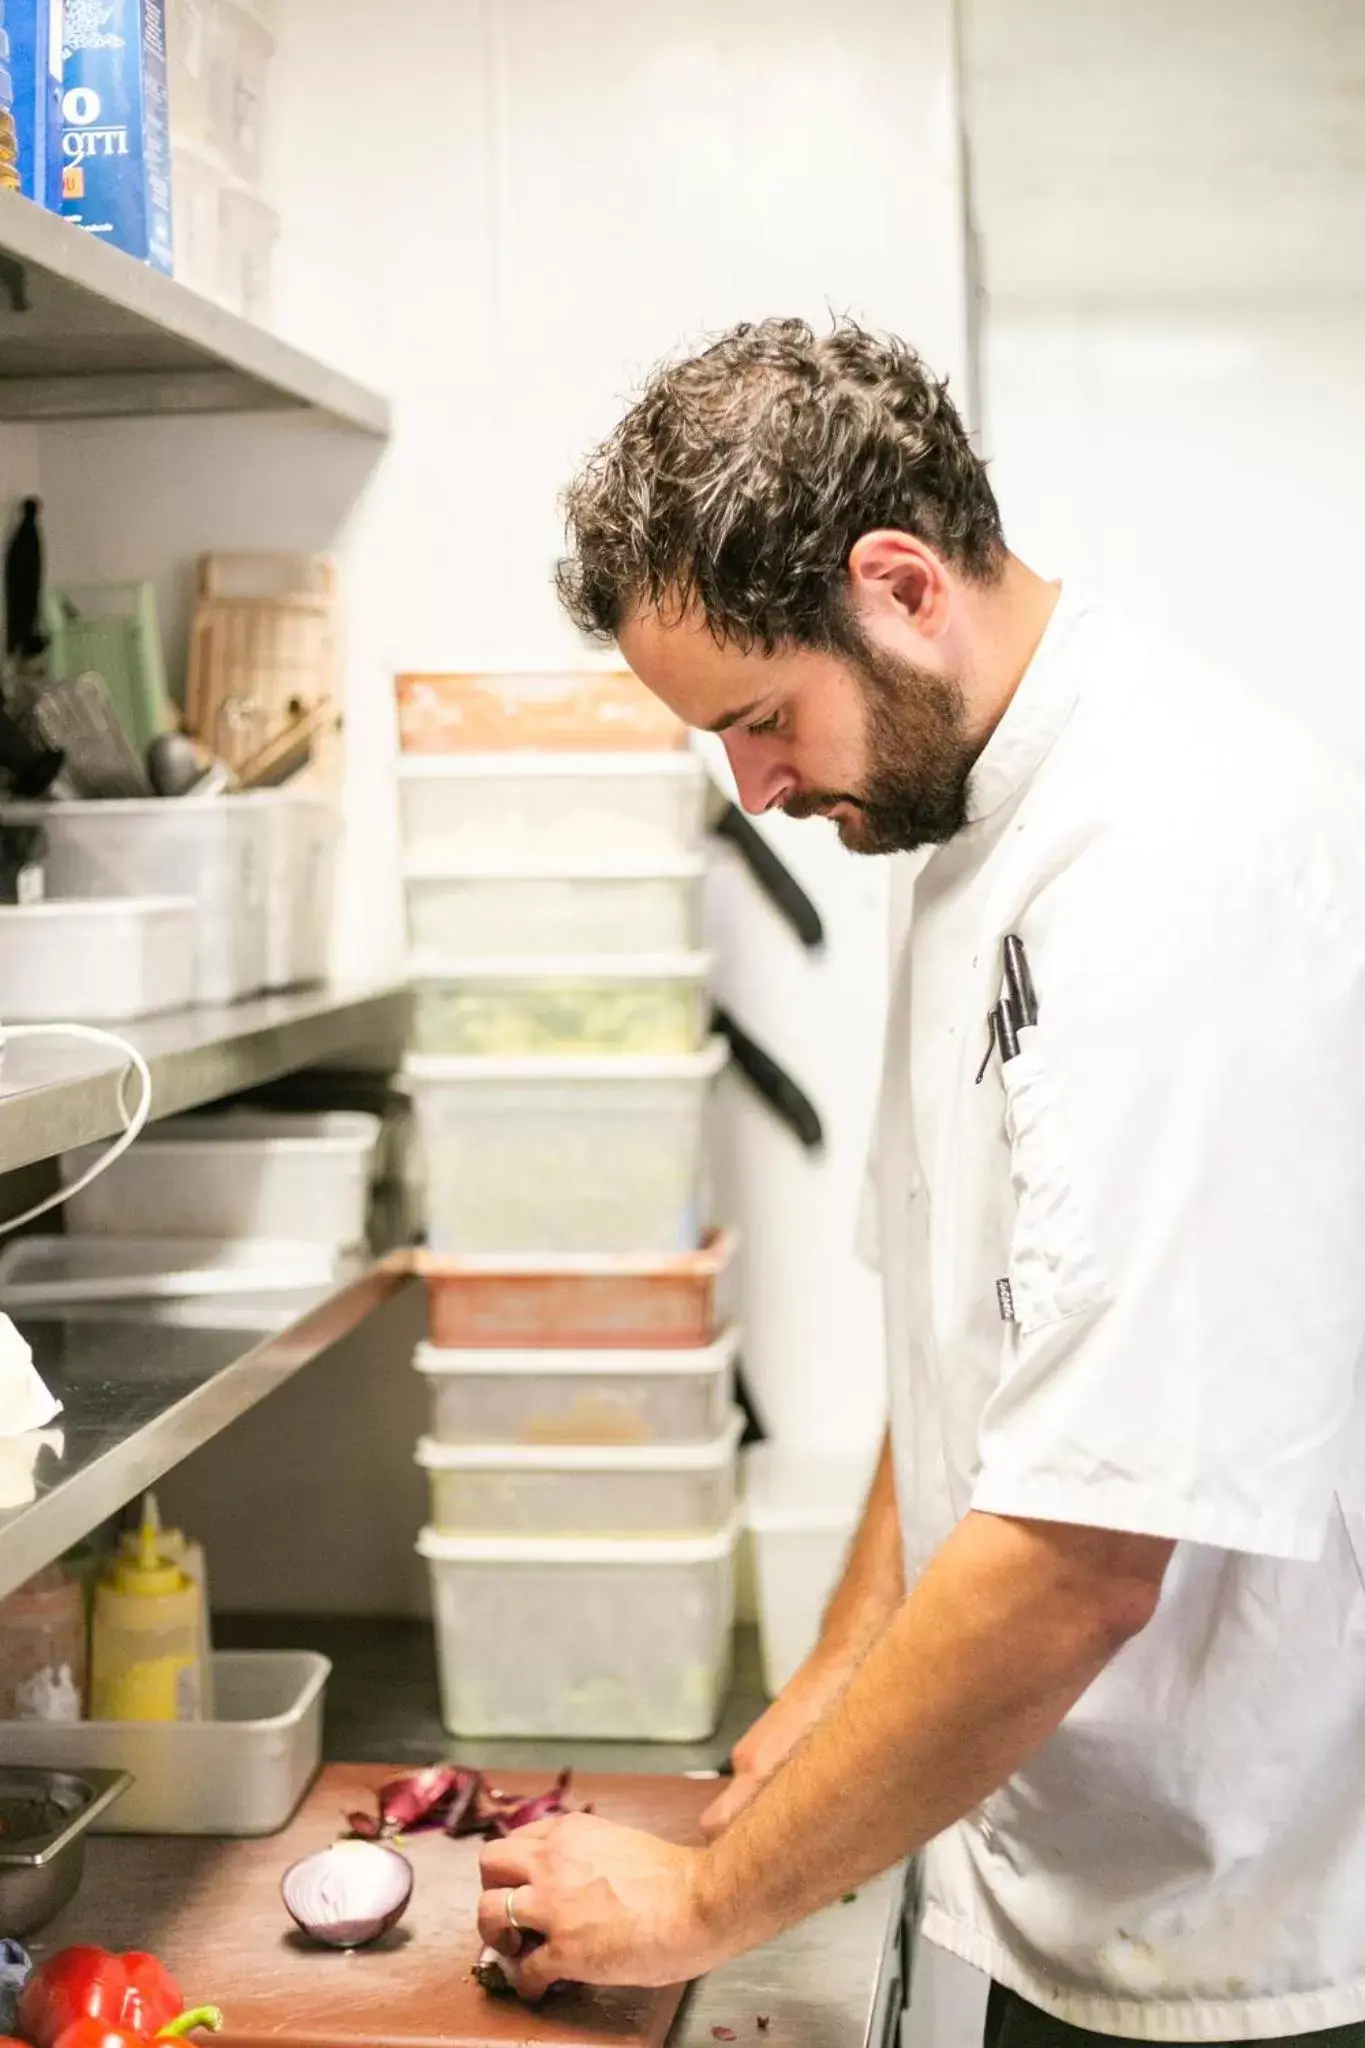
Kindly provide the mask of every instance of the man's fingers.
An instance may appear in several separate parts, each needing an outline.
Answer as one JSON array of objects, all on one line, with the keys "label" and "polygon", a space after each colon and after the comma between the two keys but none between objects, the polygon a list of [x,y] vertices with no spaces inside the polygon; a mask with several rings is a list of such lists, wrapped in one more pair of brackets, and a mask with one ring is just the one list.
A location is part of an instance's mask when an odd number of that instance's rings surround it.
[{"label": "man's fingers", "polygon": [[534,1824],[529,1827],[517,1830],[506,1838],[486,1844],[480,1854],[480,1872],[484,1888],[489,1891],[498,1887],[510,1888],[531,1881],[535,1869],[537,1848],[543,1839],[543,1824]]},{"label": "man's fingers", "polygon": [[516,1989],[519,1996],[529,2002],[536,2002],[545,1996],[555,1984],[570,1976],[552,1944],[544,1943],[529,1954],[519,1959],[516,1964]]},{"label": "man's fingers", "polygon": [[[518,1956],[523,1946],[520,1935],[542,1932],[539,1917],[539,1902],[533,1886],[523,1883],[513,1887],[503,1885],[486,1889],[480,1898],[477,1920],[479,1934],[484,1943],[509,1956]],[[513,1918],[508,1913],[509,1897],[513,1900]]]}]

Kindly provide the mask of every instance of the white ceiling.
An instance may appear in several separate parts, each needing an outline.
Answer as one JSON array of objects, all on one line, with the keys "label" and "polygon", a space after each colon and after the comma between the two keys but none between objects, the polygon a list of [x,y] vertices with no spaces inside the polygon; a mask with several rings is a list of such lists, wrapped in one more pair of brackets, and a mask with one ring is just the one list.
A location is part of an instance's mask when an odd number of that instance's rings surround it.
[{"label": "white ceiling", "polygon": [[991,294],[1045,299],[1256,298],[1281,294],[1356,295],[1365,292],[1365,0],[962,0],[964,78],[972,199],[986,285]]}]

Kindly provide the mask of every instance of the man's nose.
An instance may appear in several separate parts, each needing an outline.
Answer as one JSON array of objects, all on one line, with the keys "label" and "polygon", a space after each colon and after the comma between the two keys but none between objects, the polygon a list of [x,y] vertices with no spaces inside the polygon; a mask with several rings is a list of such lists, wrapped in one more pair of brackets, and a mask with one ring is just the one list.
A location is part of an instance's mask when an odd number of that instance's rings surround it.
[{"label": "man's nose", "polygon": [[737,730],[724,735],[724,744],[742,806],[747,812],[757,815],[777,807],[797,788],[797,781],[791,770],[782,764],[770,744]]}]

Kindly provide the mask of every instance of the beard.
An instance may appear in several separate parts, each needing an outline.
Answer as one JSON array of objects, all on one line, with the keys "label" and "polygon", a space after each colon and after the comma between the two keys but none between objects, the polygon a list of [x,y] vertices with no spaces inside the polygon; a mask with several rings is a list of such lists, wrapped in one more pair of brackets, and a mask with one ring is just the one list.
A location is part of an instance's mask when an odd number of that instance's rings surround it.
[{"label": "beard", "polygon": [[871,766],[861,791],[803,791],[781,806],[792,818],[810,818],[841,804],[850,814],[835,821],[843,846],[864,856],[908,852],[949,840],[967,824],[969,777],[984,742],[969,734],[964,695],[958,681],[940,677],[864,642],[851,656],[864,701],[866,747]]}]

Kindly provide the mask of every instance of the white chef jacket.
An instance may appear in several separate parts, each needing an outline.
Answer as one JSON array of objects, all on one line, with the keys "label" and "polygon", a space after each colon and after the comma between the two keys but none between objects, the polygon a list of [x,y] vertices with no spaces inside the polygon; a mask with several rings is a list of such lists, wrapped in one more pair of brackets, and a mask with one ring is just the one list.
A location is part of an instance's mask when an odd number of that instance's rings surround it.
[{"label": "white chef jacket", "polygon": [[[1176,1538],[1158,1614],[1096,1681],[1042,1750],[925,1856],[925,1935],[1075,2025],[1156,2040],[1258,2039],[1365,2018],[1365,860],[1365,789],[1304,737],[1100,604],[1064,590],[1035,658],[972,774],[968,827],[922,867],[894,988],[866,1224],[883,1278],[898,1496],[911,1580],[969,1508]],[[978,1084],[1007,932],[1024,940],[1040,1012],[1008,1065],[993,1051]]]}]

